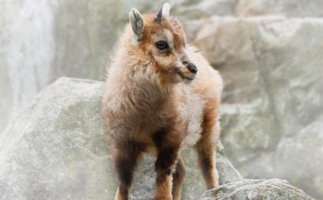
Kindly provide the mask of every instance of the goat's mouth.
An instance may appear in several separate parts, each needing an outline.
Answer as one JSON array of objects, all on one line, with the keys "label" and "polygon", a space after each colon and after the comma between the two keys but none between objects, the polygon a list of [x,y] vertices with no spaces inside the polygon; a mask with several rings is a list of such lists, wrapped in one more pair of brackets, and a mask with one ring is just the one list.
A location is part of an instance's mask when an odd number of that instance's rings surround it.
[{"label": "goat's mouth", "polygon": [[183,72],[179,71],[177,72],[183,80],[186,80],[193,81],[195,78],[196,80],[197,74],[191,73],[191,75],[184,74]]}]

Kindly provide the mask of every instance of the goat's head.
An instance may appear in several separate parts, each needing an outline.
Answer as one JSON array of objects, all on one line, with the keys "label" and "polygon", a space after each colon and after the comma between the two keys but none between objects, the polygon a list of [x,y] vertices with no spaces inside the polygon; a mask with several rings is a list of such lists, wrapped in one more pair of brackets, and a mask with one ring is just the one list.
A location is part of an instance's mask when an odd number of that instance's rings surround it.
[{"label": "goat's head", "polygon": [[140,51],[149,56],[149,58],[153,63],[153,70],[157,75],[157,77],[161,78],[163,82],[172,83],[184,82],[189,83],[197,77],[197,72],[198,70],[194,63],[192,63],[187,53],[186,35],[181,24],[175,17],[168,16],[170,8],[168,2],[162,5],[157,14],[153,14],[141,15],[138,10],[134,8],[130,10],[129,16],[130,24],[133,31],[133,42],[136,50]]}]

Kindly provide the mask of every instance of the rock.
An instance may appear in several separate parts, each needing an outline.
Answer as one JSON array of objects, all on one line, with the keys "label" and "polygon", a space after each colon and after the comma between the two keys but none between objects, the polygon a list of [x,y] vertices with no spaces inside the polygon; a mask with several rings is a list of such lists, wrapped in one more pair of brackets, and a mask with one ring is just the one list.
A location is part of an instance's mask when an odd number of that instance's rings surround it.
[{"label": "rock", "polygon": [[[235,169],[231,163],[226,157],[224,153],[224,148],[221,142],[219,140],[219,143],[217,147],[216,162],[217,168],[219,175],[219,183],[220,185],[232,182],[241,180],[243,179],[239,172]],[[189,163],[193,163],[193,160],[192,162]]]},{"label": "rock", "polygon": [[273,103],[270,106],[278,126],[283,137],[288,137],[293,135],[311,123],[323,114],[323,87],[322,89],[323,80],[319,74],[323,74],[322,59],[319,52],[323,52],[323,46],[318,41],[323,41],[323,36],[321,33],[323,30],[323,20],[311,19],[295,19],[291,20],[285,19],[280,20],[274,20],[270,23],[264,23],[260,21],[254,35],[254,44],[255,54],[263,81],[265,85],[264,89],[268,95],[268,100]]},{"label": "rock", "polygon": [[54,58],[55,41],[52,34],[53,28],[53,13],[51,8],[47,1],[27,1],[18,0],[16,1],[1,1],[0,12],[0,111],[0,132],[2,132],[16,114],[20,108],[27,106],[34,95],[50,83],[52,71],[51,64]]},{"label": "rock", "polygon": [[[322,39],[323,20],[313,19],[293,19],[273,17],[243,18],[214,18],[198,21],[194,20],[185,22],[185,24],[191,32],[195,35],[192,40],[192,44],[198,47],[215,68],[219,69],[225,81],[225,91],[223,100],[227,103],[242,104],[257,102],[266,99],[267,93],[271,92],[270,87],[266,81],[284,82],[270,79],[280,75],[289,77],[276,77],[284,80],[292,78],[302,78],[291,74],[285,73],[281,73],[283,69],[290,70],[296,68],[296,70],[293,74],[300,74],[305,73],[304,76],[309,77],[308,73],[322,69],[318,66],[321,61],[320,57],[316,52],[322,52],[322,46],[316,42]],[[194,29],[189,24],[204,24]],[[289,59],[292,53],[295,60],[291,63]],[[306,48],[298,48],[301,46],[308,47]],[[311,52],[307,51],[307,48],[311,49]],[[308,42],[307,38],[311,38]],[[303,67],[306,64],[307,68]]]},{"label": "rock", "polygon": [[221,119],[222,130],[221,139],[224,143],[226,156],[228,155],[233,164],[239,171],[243,177],[254,178],[273,178],[273,151],[277,144],[281,140],[275,127],[275,122],[272,117],[272,114],[265,114],[269,112],[263,109],[264,105],[257,105],[247,104],[241,105],[223,104],[220,108],[221,114]]},{"label": "rock", "polygon": [[[293,19],[281,17],[258,17],[256,18],[215,18],[204,20],[201,27],[195,30],[195,35],[192,43],[200,49],[203,55],[207,57],[213,66],[219,70],[224,79],[225,87],[223,102],[231,104],[231,112],[223,114],[222,119],[223,130],[222,139],[228,157],[241,172],[248,171],[250,167],[248,163],[253,161],[266,154],[271,154],[266,159],[269,164],[272,157],[272,153],[283,138],[290,137],[296,134],[301,130],[323,114],[323,81],[320,77],[323,72],[321,56],[319,52],[323,52],[323,47],[318,41],[323,41],[323,20],[317,19]],[[256,172],[263,171],[263,169],[252,168]],[[267,175],[273,171],[270,165]],[[247,112],[244,111],[243,107],[248,107]]]},{"label": "rock", "polygon": [[274,159],[276,176],[286,179],[291,183],[296,186],[301,188],[307,193],[317,199],[323,199],[323,176],[322,178],[323,170],[322,166],[323,160],[323,115],[314,122],[305,128],[292,138],[288,138],[282,141],[275,155],[275,161]]},{"label": "rock", "polygon": [[[251,20],[235,18],[213,18],[204,20],[199,20],[202,26],[196,28],[196,30],[191,30],[195,36],[192,40],[192,45],[197,46],[202,53],[214,67],[218,69],[221,73],[225,82],[225,90],[223,94],[223,102],[234,104],[241,104],[251,103],[254,101],[259,101],[260,97],[264,96],[262,89],[258,83],[261,78],[253,50],[251,39],[251,31],[258,27],[251,27],[257,24]],[[194,20],[192,21],[185,22],[185,27],[190,27],[189,24],[197,24],[198,21]]]},{"label": "rock", "polygon": [[251,180],[246,179],[244,180],[227,184],[221,186],[207,191],[203,194],[200,200],[226,200],[237,199],[241,200],[258,199],[272,199],[283,200],[287,199],[302,200],[314,200],[313,198],[307,195],[301,190],[291,185],[286,181],[281,180],[277,179],[263,180]]},{"label": "rock", "polygon": [[172,8],[171,14],[176,16],[183,20],[198,19],[208,18],[212,16],[225,16],[234,15],[235,11],[235,7],[238,1],[236,0],[205,0],[195,1],[185,0],[183,1],[170,1]]},{"label": "rock", "polygon": [[[248,160],[244,162],[240,163],[236,162],[232,164],[241,171],[238,172],[245,177],[249,178],[251,177],[254,179],[268,179],[275,178],[275,177],[282,178],[282,177],[273,175],[275,174],[274,162],[275,150],[271,150],[267,151],[258,151],[259,154],[256,154],[255,156]],[[305,188],[299,187],[303,190]]]},{"label": "rock", "polygon": [[[249,104],[245,105],[239,105],[223,104],[221,108],[221,118],[222,131],[221,138],[223,141],[226,148],[225,152],[228,154],[233,161],[235,166],[242,166],[247,163],[259,156],[263,156],[263,153],[270,150],[274,146],[276,145],[280,138],[279,136],[275,135],[274,131],[278,131],[273,128],[274,124],[274,120],[270,118],[271,115],[266,116],[266,112],[261,110],[255,106]],[[266,169],[260,169],[264,174],[269,173]],[[253,171],[258,169],[253,166]],[[262,104],[257,106],[263,106]],[[245,176],[246,174],[242,175]]]},{"label": "rock", "polygon": [[236,15],[239,16],[248,16],[271,15],[282,15],[290,17],[323,17],[322,5],[323,7],[323,2],[319,0],[314,0],[309,2],[300,0],[273,0],[269,1],[263,0],[259,0],[255,1],[251,0],[240,0],[235,7]]},{"label": "rock", "polygon": [[[193,42],[220,72],[225,82],[225,88],[223,101],[221,122],[223,128],[222,141],[226,149],[226,154],[243,177],[254,178],[270,178],[277,177],[285,179],[304,190],[312,196],[322,199],[322,179],[316,174],[322,174],[320,167],[321,159],[311,159],[311,155],[321,156],[320,139],[314,139],[312,135],[317,135],[319,128],[309,131],[311,124],[315,122],[317,127],[323,112],[323,80],[321,76],[323,72],[321,56],[319,52],[323,52],[323,47],[319,41],[323,41],[323,20],[317,19],[293,19],[281,17],[259,17],[255,18],[214,18],[206,20],[192,21],[196,24],[203,24],[198,28],[192,27],[193,37]],[[306,141],[305,136],[309,137],[311,141],[318,142],[310,146]]]},{"label": "rock", "polygon": [[[61,78],[38,94],[30,106],[18,114],[14,120],[6,130],[0,134],[0,199],[56,199],[113,199],[117,188],[117,182],[113,170],[111,158],[109,154],[109,140],[102,125],[101,110],[101,102],[103,87],[103,83],[94,81],[65,78]],[[148,157],[140,165],[135,174],[134,186],[131,192],[131,199],[153,199],[155,187],[154,162],[152,158]],[[181,153],[187,166],[187,174],[183,190],[183,199],[198,199],[205,190],[205,186],[200,173],[196,166],[196,156],[192,148]],[[223,148],[219,146],[217,157],[217,166],[222,184],[243,179],[223,154]]]},{"label": "rock", "polygon": [[277,129],[274,128],[274,121],[265,115],[266,112],[262,111],[254,105],[248,104],[242,105],[222,104],[220,108],[221,114],[221,121],[222,129],[221,140],[224,142],[226,155],[229,155],[233,165],[238,169],[242,176],[255,179],[268,178],[273,178],[274,168],[274,151],[277,144],[281,139],[277,133]]},{"label": "rock", "polygon": [[57,0],[55,8],[55,13],[54,17],[57,23],[55,23],[53,27],[54,31],[54,36],[56,43],[56,51],[54,52],[55,58],[53,64],[55,67],[55,78],[63,76],[67,76],[100,80],[104,78],[107,63],[108,63],[114,46],[125,25],[128,21],[128,14],[129,10],[125,10],[123,3],[121,1],[109,0]]}]

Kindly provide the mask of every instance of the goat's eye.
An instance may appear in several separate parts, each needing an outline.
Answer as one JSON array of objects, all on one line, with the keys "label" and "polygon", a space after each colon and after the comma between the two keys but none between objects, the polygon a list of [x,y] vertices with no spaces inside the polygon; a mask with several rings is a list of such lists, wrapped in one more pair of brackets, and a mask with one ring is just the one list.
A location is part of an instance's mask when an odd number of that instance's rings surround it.
[{"label": "goat's eye", "polygon": [[159,41],[155,43],[156,47],[161,50],[167,49],[169,47],[167,43],[168,42],[163,41]]}]

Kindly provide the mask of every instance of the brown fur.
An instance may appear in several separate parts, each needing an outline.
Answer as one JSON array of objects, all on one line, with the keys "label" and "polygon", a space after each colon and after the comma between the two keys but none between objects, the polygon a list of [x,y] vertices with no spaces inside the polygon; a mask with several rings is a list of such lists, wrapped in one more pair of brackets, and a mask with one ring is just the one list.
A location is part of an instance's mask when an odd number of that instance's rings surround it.
[{"label": "brown fur", "polygon": [[[120,40],[116,54],[108,73],[105,92],[102,103],[104,121],[111,139],[112,149],[111,149],[115,170],[120,183],[115,200],[127,200],[135,168],[143,154],[148,153],[156,158],[155,168],[156,172],[156,189],[155,200],[160,199],[167,200],[180,199],[182,185],[185,174],[185,167],[179,152],[186,147],[195,147],[198,153],[198,160],[206,185],[207,190],[218,186],[218,177],[215,165],[215,149],[220,135],[219,116],[219,106],[222,89],[222,79],[216,70],[214,70],[195,48],[186,44],[185,34],[181,24],[177,19],[163,15],[161,24],[156,23],[156,14],[143,15],[144,25],[144,34],[136,41],[130,25],[127,26]],[[184,77],[194,78],[194,75],[183,62],[193,63],[198,67],[197,78],[192,81]],[[162,39],[169,43],[169,50],[161,52],[156,48],[155,43]]]}]

